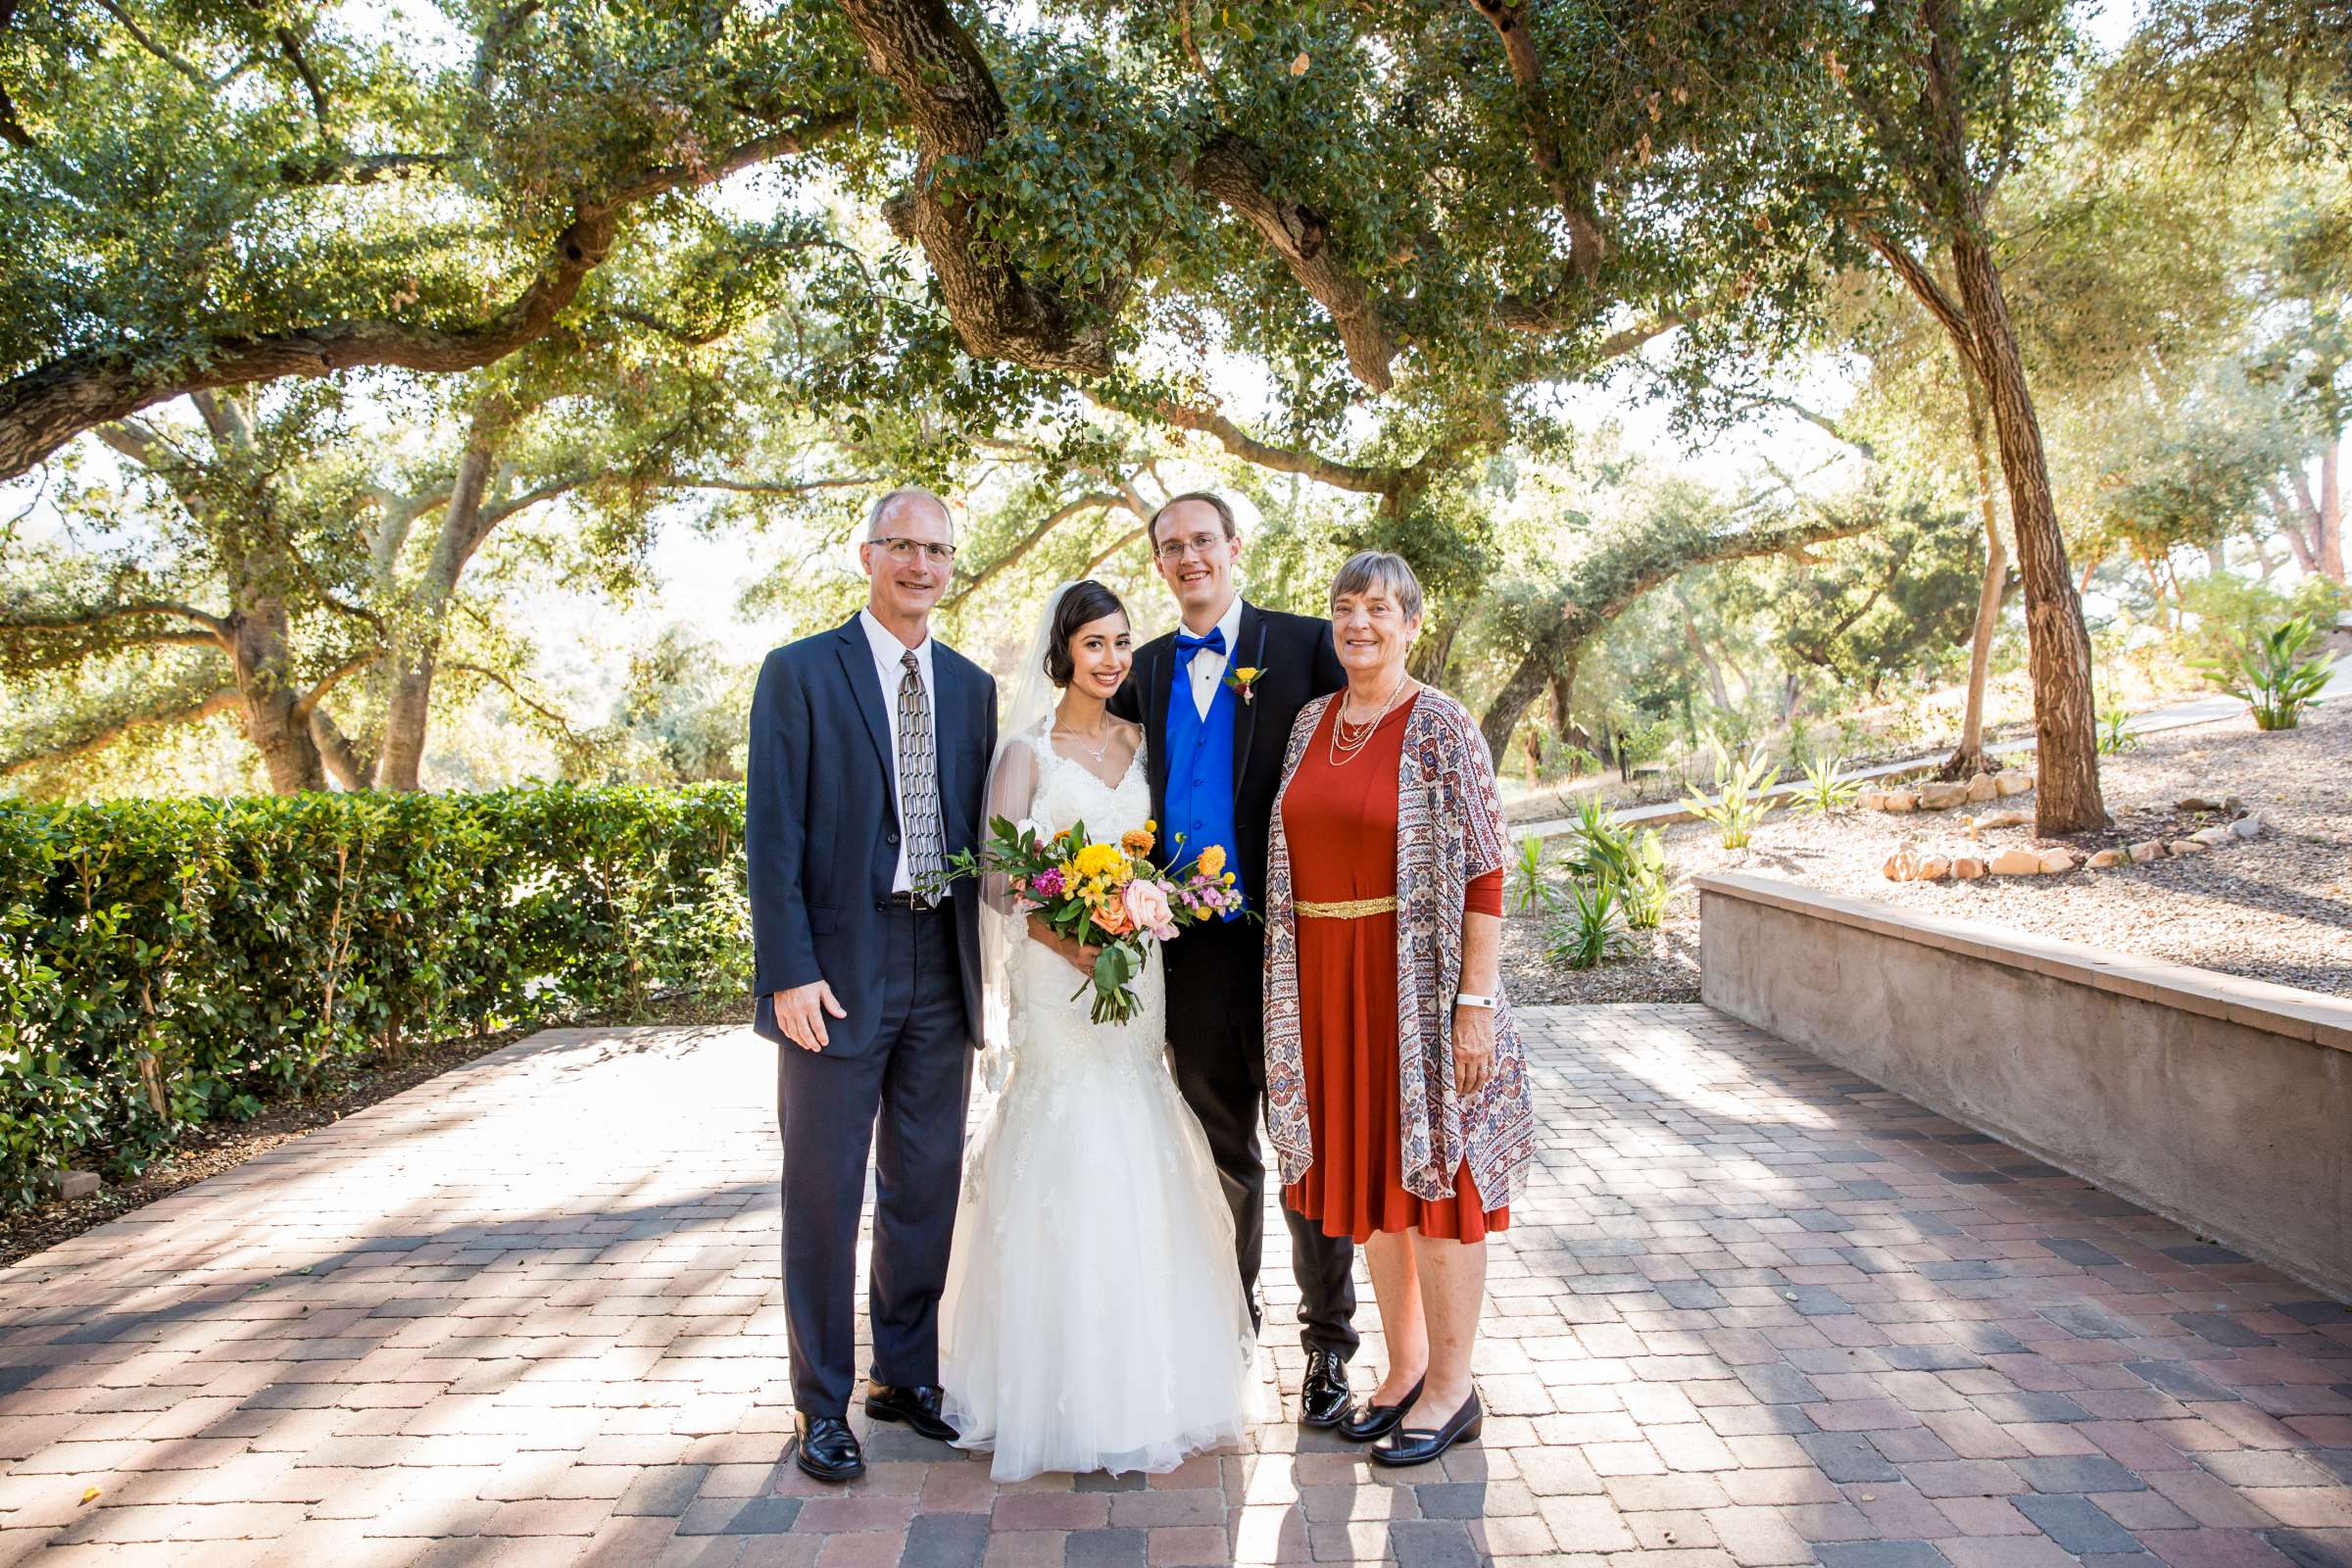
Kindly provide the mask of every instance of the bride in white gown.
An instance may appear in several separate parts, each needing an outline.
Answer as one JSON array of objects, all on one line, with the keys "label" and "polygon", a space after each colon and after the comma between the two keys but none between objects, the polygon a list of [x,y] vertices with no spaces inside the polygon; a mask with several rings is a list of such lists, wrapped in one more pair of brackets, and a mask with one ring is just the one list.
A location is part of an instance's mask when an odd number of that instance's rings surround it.
[{"label": "bride in white gown", "polygon": [[[993,1451],[992,1477],[1008,1483],[1044,1472],[1169,1471],[1194,1452],[1239,1444],[1255,1380],[1251,1324],[1233,1265],[1234,1230],[1203,1134],[1164,1066],[1164,976],[1156,952],[1135,984],[1143,1005],[1129,1024],[1093,1024],[1076,950],[1013,910],[997,878],[989,889],[990,1080],[1010,1071],[968,1155],[940,1320],[945,1411],[964,1447]],[[1114,595],[1087,581],[1056,589],[1026,660],[990,782],[989,815],[1035,822],[1042,837],[1083,821],[1092,840],[1110,841],[1148,821],[1151,801],[1139,732],[1103,711],[1130,665],[1128,622]]]}]

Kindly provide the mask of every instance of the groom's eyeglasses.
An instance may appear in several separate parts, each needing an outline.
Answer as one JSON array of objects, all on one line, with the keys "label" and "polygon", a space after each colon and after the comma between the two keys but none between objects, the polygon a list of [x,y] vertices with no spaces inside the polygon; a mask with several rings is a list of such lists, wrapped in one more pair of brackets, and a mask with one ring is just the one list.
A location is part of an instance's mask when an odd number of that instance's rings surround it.
[{"label": "groom's eyeglasses", "polygon": [[919,551],[934,565],[949,565],[956,556],[956,547],[952,545],[921,541],[896,536],[877,536],[869,541],[885,550],[895,561],[910,562]]},{"label": "groom's eyeglasses", "polygon": [[1183,558],[1187,552],[1204,558],[1220,540],[1220,535],[1203,532],[1182,539],[1172,538],[1157,545],[1155,553],[1163,561],[1172,563]]}]

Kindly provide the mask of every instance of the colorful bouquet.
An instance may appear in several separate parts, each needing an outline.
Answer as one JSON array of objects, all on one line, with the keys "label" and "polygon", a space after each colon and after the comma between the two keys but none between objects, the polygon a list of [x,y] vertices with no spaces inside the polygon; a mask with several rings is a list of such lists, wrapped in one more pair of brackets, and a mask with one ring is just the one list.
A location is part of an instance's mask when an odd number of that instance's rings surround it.
[{"label": "colorful bouquet", "polygon": [[1100,949],[1090,979],[1071,994],[1074,1001],[1092,983],[1094,1022],[1128,1022],[1141,1004],[1132,985],[1147,960],[1146,941],[1168,941],[1185,925],[1227,915],[1244,905],[1222,847],[1212,845],[1185,865],[1162,870],[1149,858],[1156,844],[1154,822],[1125,833],[1116,843],[1090,840],[1083,823],[1042,839],[1035,822],[991,818],[991,843],[950,858],[946,882],[966,876],[1005,875],[1018,913],[1039,916],[1057,936]]}]

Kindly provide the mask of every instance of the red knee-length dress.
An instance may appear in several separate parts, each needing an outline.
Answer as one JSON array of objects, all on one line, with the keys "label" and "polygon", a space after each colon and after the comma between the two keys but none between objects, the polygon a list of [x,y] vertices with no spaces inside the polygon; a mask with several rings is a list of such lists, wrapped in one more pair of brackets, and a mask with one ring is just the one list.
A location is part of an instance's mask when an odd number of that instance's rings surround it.
[{"label": "red knee-length dress", "polygon": [[[1350,917],[1299,915],[1296,922],[1301,1049],[1315,1160],[1299,1182],[1285,1187],[1285,1204],[1319,1223],[1325,1234],[1363,1242],[1376,1233],[1417,1230],[1429,1237],[1474,1242],[1508,1226],[1508,1204],[1484,1210],[1466,1161],[1455,1174],[1453,1197],[1430,1202],[1402,1186],[1398,1055],[1397,921],[1393,911]],[[1281,802],[1295,903],[1336,903],[1392,898],[1396,894],[1397,794],[1409,700],[1385,717],[1363,749],[1335,767],[1329,743],[1343,704],[1336,698],[1323,713]],[[1468,882],[1467,911],[1501,915],[1503,872],[1498,868]]]}]

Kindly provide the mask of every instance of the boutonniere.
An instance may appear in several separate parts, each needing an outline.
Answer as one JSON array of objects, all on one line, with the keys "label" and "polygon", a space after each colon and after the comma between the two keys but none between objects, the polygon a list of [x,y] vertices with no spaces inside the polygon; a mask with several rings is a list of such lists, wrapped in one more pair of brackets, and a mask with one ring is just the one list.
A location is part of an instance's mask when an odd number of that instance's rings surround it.
[{"label": "boutonniere", "polygon": [[1235,692],[1245,703],[1253,702],[1253,686],[1266,673],[1262,667],[1250,666],[1230,666],[1223,677],[1223,684]]}]

